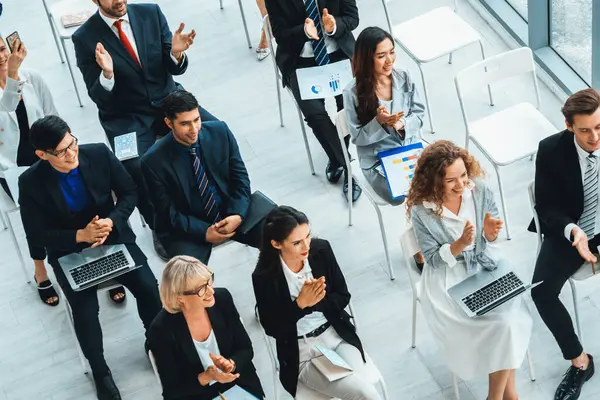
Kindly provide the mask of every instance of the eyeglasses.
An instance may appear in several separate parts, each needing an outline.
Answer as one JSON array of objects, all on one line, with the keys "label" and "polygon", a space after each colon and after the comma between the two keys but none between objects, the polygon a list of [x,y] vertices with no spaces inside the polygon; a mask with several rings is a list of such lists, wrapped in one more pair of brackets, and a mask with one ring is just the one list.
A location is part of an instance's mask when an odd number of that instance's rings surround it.
[{"label": "eyeglasses", "polygon": [[207,283],[199,287],[198,289],[189,291],[185,291],[181,294],[186,295],[196,295],[200,297],[203,297],[206,293],[208,286],[213,287],[214,285],[214,273],[212,273]]},{"label": "eyeglasses", "polygon": [[50,151],[46,151],[46,153],[50,154],[60,159],[64,159],[66,155],[68,150],[75,150],[78,144],[78,140],[75,136],[71,136],[73,137],[73,141],[65,148],[59,151],[55,152]]}]

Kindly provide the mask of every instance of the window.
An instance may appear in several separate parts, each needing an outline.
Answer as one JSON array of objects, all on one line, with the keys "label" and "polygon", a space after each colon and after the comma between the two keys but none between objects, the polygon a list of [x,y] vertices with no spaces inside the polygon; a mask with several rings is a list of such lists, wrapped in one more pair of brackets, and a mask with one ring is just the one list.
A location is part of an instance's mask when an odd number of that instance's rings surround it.
[{"label": "window", "polygon": [[527,21],[528,5],[528,0],[507,0],[507,1],[521,16],[521,17]]},{"label": "window", "polygon": [[551,47],[563,58],[577,74],[589,84],[591,84],[592,44],[592,0],[551,0],[551,6],[550,37]]}]

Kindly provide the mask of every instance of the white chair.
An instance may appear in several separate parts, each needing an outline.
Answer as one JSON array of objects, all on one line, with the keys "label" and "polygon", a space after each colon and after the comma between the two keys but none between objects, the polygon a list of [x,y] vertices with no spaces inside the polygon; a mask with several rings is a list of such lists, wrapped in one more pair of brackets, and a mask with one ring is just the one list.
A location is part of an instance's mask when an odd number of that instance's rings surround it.
[{"label": "white chair", "polygon": [[[355,180],[371,203],[376,211],[380,228],[390,279],[394,280],[395,276],[391,259],[389,252],[388,242],[383,218],[381,212],[381,208],[393,206],[379,196],[371,187],[371,186],[364,176],[359,163],[355,145],[351,141],[348,148],[350,155],[349,157],[348,152],[343,152],[348,171],[347,176],[347,182],[349,190],[348,200],[349,224],[352,227],[352,216],[353,206],[351,177]],[[345,110],[340,110],[336,117],[336,127],[342,150],[346,146],[344,138],[350,134]]]},{"label": "white chair", "polygon": [[[76,0],[57,1],[49,6],[46,0],[42,0],[43,5],[56,43],[60,58],[63,63],[66,61],[72,80],[75,91],[80,107],[83,107],[77,83],[74,74],[70,58],[65,44],[65,40],[70,40],[73,32],[79,27],[65,28],[61,20],[62,16],[66,14],[82,11],[94,11],[95,8],[92,2],[83,2]],[[57,43],[60,39],[61,46]]]},{"label": "white chair", "polygon": [[[246,37],[249,49],[253,47],[252,46],[248,31],[247,24],[243,7],[241,0],[237,0],[242,19],[244,27]],[[224,9],[223,2],[223,0],[219,0],[220,8],[222,10]]]},{"label": "white chair", "polygon": [[[485,59],[485,51],[482,39],[478,32],[467,23],[455,12],[458,0],[454,0],[454,10],[448,7],[440,7],[392,27],[389,17],[386,0],[382,0],[390,32],[393,36],[396,42],[404,51],[418,66],[422,79],[426,106],[428,114],[431,133],[435,132],[427,85],[422,67],[422,65],[448,55],[450,65],[452,61],[452,53],[463,48],[475,43],[479,44],[482,59]],[[490,104],[493,105],[491,90],[488,86]]]},{"label": "white chair", "polygon": [[[577,282],[581,282],[593,277],[600,276],[600,273],[594,275],[591,263],[585,262],[569,279],[568,281],[570,285],[572,293],[577,331],[580,342],[583,342],[583,338],[579,314],[579,309],[577,288],[576,286]],[[535,206],[535,193],[534,182],[531,182],[528,189],[531,206],[532,208],[538,243],[537,250],[537,255],[539,256],[543,239],[540,226],[539,219]]]},{"label": "white chair", "polygon": [[[271,58],[274,70],[275,80],[276,85],[280,120],[280,126],[284,127],[282,106],[281,97],[282,78],[275,60],[275,52],[274,41],[268,15],[262,18],[263,23],[263,27],[271,54]],[[292,98],[296,107],[304,141],[306,151],[312,175],[315,175],[315,171],[313,161],[305,127],[303,116],[301,110],[294,97],[289,87],[285,87]]]},{"label": "white chair", "polygon": [[[273,368],[274,399],[279,400],[279,364],[274,346],[275,339],[268,337],[261,325],[261,331],[266,344]],[[366,364],[368,365],[367,372],[372,383],[374,384],[379,383],[381,387],[383,398],[385,400],[389,399],[385,382],[379,370],[365,351]],[[298,400],[332,400],[332,398],[309,389],[300,382],[298,382],[297,391],[295,399]],[[356,328],[356,333],[360,335],[356,317],[353,309],[351,301],[348,306],[348,311]]]},{"label": "white chair", "polygon": [[160,387],[162,387],[162,382],[161,382],[159,373],[157,368],[155,359],[150,349],[148,352],[148,356],[154,373]]},{"label": "white chair", "polygon": [[[422,289],[421,280],[421,273],[417,267],[413,257],[420,249],[413,228],[409,227],[400,237],[400,241],[407,268],[407,271],[413,294],[412,315],[412,340],[411,347],[416,349],[416,333],[417,311],[417,305],[420,301],[420,297]],[[527,350],[527,357],[531,382],[536,380],[533,366],[533,362],[529,350]],[[460,400],[457,377],[453,372],[452,377],[453,388],[456,400]]]},{"label": "white chair", "polygon": [[[465,135],[465,147],[468,149],[471,140],[493,165],[496,171],[506,229],[507,238],[510,239],[509,221],[502,182],[499,171],[499,167],[509,165],[517,161],[534,156],[537,151],[539,141],[557,131],[556,127],[539,111],[541,104],[534,61],[531,50],[525,47],[502,53],[479,62],[459,72],[455,78],[455,84],[466,130]],[[484,85],[489,85],[496,82],[523,74],[527,74],[532,78],[537,102],[535,108],[530,102],[523,102],[474,121],[469,121],[464,101],[465,95],[479,89]]]}]

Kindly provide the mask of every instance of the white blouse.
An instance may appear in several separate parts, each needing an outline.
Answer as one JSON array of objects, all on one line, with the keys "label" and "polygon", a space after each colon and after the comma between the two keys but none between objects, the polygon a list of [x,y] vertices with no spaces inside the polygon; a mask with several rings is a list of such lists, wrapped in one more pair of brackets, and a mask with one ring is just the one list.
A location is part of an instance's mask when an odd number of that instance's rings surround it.
[{"label": "white blouse", "polygon": [[[212,328],[208,337],[205,341],[198,341],[194,339],[193,340],[194,345],[198,354],[200,360],[205,370],[211,366],[215,364],[210,357],[209,353],[216,355],[220,355],[220,351],[218,345],[214,332]],[[209,384],[213,384],[217,381],[213,381]]]}]

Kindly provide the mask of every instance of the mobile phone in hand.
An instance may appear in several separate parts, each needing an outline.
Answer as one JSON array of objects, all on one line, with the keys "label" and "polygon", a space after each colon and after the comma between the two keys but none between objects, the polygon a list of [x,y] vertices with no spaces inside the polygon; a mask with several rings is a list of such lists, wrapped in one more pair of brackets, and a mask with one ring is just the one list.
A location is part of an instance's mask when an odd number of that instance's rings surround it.
[{"label": "mobile phone in hand", "polygon": [[17,31],[15,31],[6,38],[7,44],[11,53],[13,52],[15,42],[18,40],[20,41],[21,40],[19,35]]}]

